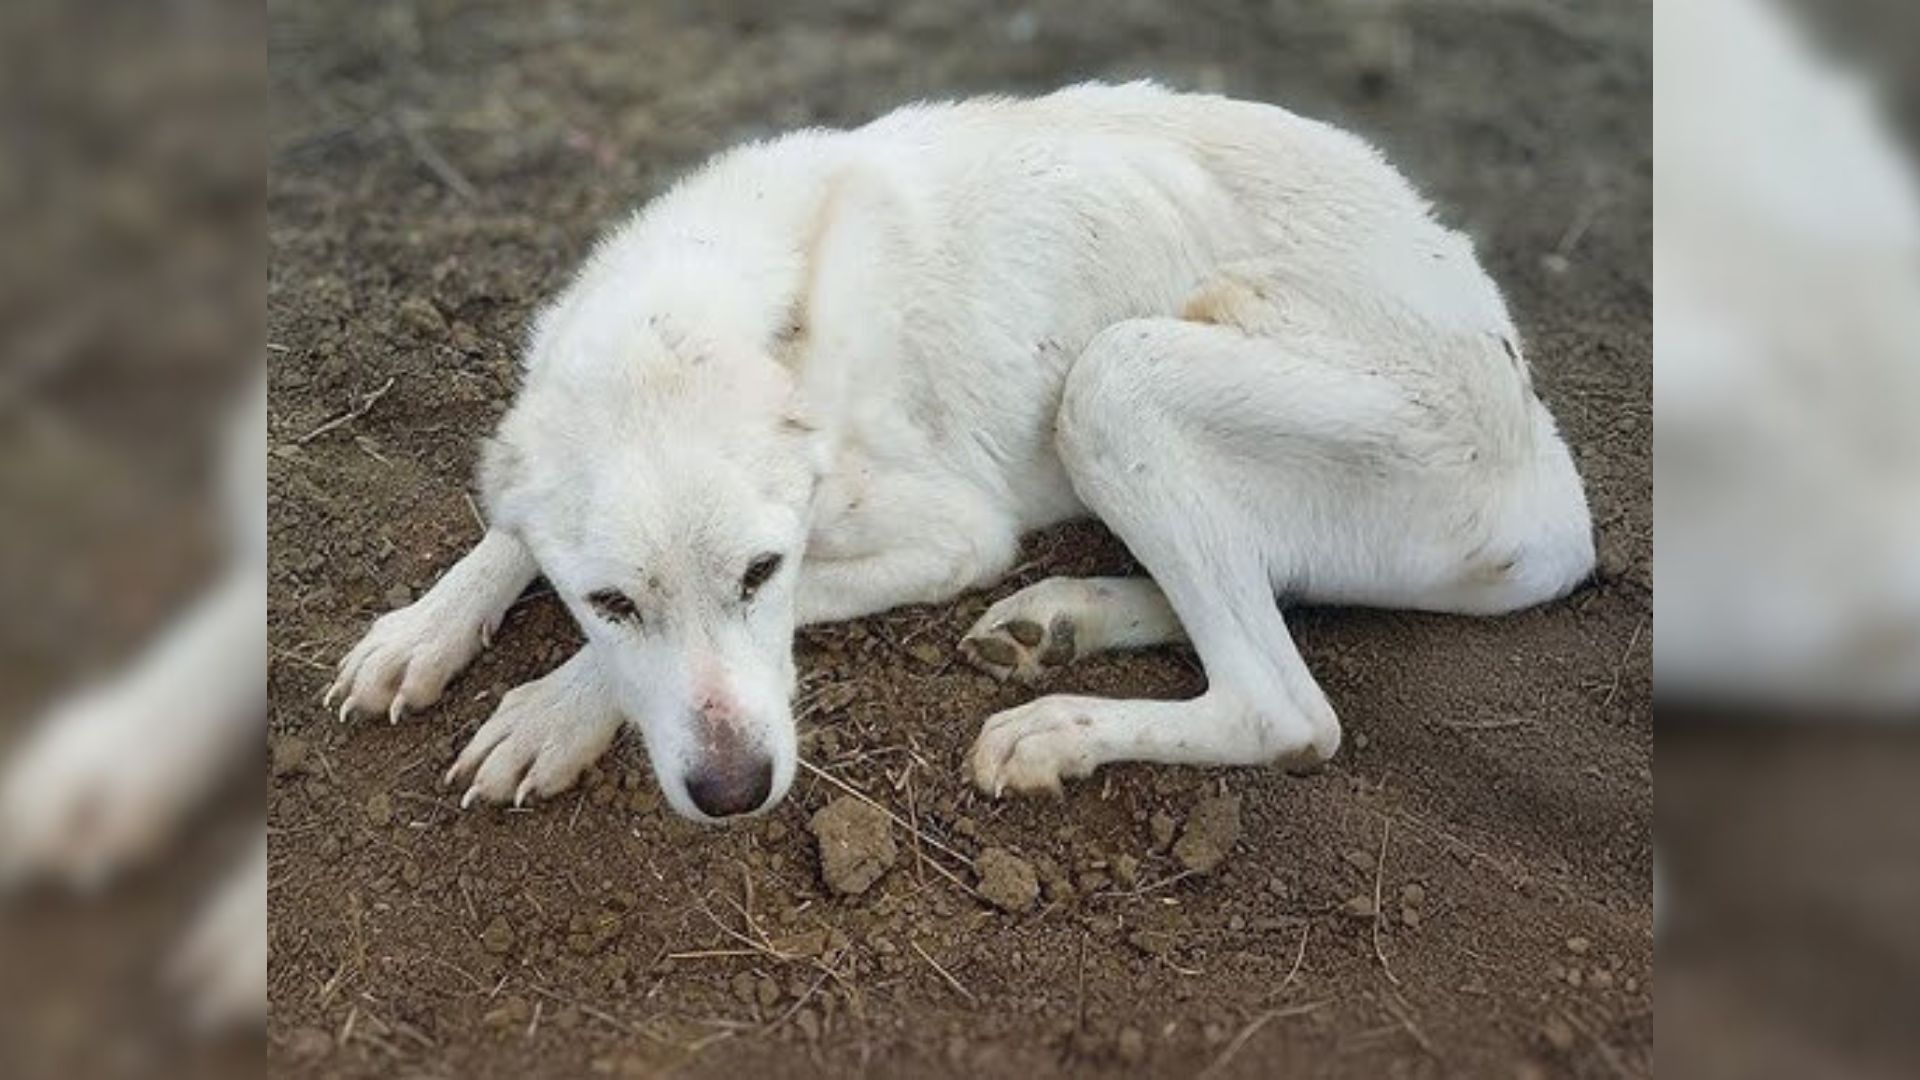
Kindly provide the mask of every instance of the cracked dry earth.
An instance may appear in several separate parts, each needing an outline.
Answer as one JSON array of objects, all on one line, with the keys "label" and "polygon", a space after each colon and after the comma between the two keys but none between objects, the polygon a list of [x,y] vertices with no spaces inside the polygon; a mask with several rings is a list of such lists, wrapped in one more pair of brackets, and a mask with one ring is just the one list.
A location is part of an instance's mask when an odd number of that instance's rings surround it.
[{"label": "cracked dry earth", "polygon": [[[271,5],[271,436],[271,1067],[288,1076],[1280,1075],[1355,1077],[1647,1076],[1652,1058],[1650,591],[1649,22],[1643,3],[1513,3],[1351,9],[1343,4],[972,4],[677,5],[592,2],[569,5]],[[608,223],[726,144],[802,123],[855,123],[911,98],[1140,75],[1284,103],[1372,136],[1475,239],[1528,336],[1540,392],[1561,420],[1589,485],[1604,558],[1600,582],[1563,603],[1497,621],[1341,609],[1292,612],[1294,631],[1347,727],[1341,756],[1309,778],[1272,770],[1106,769],[1054,799],[989,802],[963,780],[964,757],[984,718],[1038,691],[1173,698],[1201,690],[1194,658],[1179,647],[1048,664],[1066,645],[1035,624],[983,643],[1015,679],[994,680],[960,657],[960,642],[995,602],[1049,575],[1125,575],[1128,554],[1090,523],[1033,537],[1018,573],[992,593],[804,633],[798,643],[804,770],[786,803],[765,818],[725,830],[699,830],[668,814],[630,737],[574,790],[520,811],[460,807],[438,780],[506,692],[566,658],[578,634],[539,585],[509,612],[490,649],[429,712],[340,726],[318,705],[334,664],[378,614],[414,597],[479,537],[468,489],[477,440],[507,405],[524,324]],[[872,845],[824,877],[815,814],[850,799],[843,834]]]}]

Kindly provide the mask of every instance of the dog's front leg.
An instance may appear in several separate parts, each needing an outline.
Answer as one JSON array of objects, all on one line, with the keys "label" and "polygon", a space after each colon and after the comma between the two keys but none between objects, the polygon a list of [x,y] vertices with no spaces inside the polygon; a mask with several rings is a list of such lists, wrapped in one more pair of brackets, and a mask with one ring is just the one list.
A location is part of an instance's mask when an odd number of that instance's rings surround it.
[{"label": "dog's front leg", "polygon": [[385,714],[395,723],[406,710],[424,708],[438,700],[448,683],[480,653],[509,608],[539,571],[521,540],[499,529],[490,529],[475,548],[449,569],[428,593],[410,605],[383,615],[342,661],[336,678],[325,695],[327,706],[339,698],[342,721],[357,713]]},{"label": "dog's front leg", "polygon": [[506,693],[492,717],[474,736],[445,777],[445,784],[471,779],[460,805],[465,808],[477,800],[522,805],[529,796],[547,797],[570,788],[587,768],[605,754],[624,720],[605,684],[590,645],[548,675]]}]

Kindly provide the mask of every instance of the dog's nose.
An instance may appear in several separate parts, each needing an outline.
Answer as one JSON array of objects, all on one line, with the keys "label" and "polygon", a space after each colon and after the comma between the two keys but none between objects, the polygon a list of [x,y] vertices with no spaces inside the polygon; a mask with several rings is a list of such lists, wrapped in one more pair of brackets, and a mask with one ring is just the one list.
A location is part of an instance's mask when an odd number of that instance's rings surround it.
[{"label": "dog's nose", "polygon": [[701,812],[712,818],[725,818],[758,811],[766,802],[773,786],[773,763],[769,758],[753,755],[715,762],[699,769],[688,776],[686,784],[690,799]]}]

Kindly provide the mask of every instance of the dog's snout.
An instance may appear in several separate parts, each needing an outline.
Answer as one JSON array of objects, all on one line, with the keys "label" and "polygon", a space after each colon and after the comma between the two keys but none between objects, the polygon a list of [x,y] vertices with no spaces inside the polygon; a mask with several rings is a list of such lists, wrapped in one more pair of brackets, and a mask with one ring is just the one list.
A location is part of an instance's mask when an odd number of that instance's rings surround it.
[{"label": "dog's snout", "polygon": [[686,780],[688,795],[695,806],[708,817],[723,818],[748,814],[761,808],[767,801],[773,786],[773,763],[770,758],[756,754],[739,756],[708,763],[690,773]]}]

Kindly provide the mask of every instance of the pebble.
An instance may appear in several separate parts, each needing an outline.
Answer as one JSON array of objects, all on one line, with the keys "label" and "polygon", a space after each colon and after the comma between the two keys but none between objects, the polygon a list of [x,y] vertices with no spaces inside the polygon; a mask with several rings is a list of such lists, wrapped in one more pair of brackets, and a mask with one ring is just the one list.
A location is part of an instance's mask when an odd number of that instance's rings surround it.
[{"label": "pebble", "polygon": [[410,605],[413,600],[413,593],[410,587],[403,583],[396,583],[385,590],[384,596],[387,606],[392,610]]},{"label": "pebble", "polygon": [[1171,815],[1162,811],[1153,814],[1150,821],[1150,827],[1153,838],[1153,850],[1158,851],[1165,850],[1173,841],[1176,829],[1176,821]]},{"label": "pebble", "polygon": [[1340,910],[1342,914],[1351,918],[1371,920],[1377,916],[1378,910],[1372,895],[1368,893],[1355,895],[1342,904]]},{"label": "pebble", "polygon": [[1136,1066],[1144,1062],[1147,1050],[1145,1037],[1141,1031],[1132,1027],[1126,1027],[1120,1032],[1117,1041],[1118,1054],[1125,1063]]},{"label": "pebble", "polygon": [[365,805],[365,812],[368,822],[377,827],[385,827],[391,824],[394,817],[394,810],[391,797],[384,792],[375,794],[368,799]]},{"label": "pebble", "polygon": [[1559,1016],[1553,1016],[1543,1023],[1541,1033],[1551,1047],[1560,1052],[1565,1052],[1571,1049],[1574,1043],[1574,1032],[1567,1020]]},{"label": "pebble", "polygon": [[1576,956],[1585,956],[1591,951],[1591,943],[1589,939],[1579,936],[1567,938],[1565,945],[1567,951]]},{"label": "pebble", "polygon": [[506,1030],[517,1030],[525,1027],[530,1021],[532,1010],[526,1000],[518,996],[508,996],[496,1007],[487,1012],[483,1018],[483,1022],[487,1027]]},{"label": "pebble", "polygon": [[496,955],[503,955],[512,949],[515,939],[514,932],[504,916],[496,916],[487,926],[481,936],[482,943],[487,952]]}]

